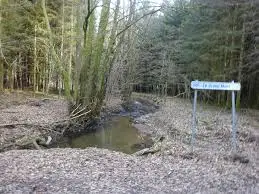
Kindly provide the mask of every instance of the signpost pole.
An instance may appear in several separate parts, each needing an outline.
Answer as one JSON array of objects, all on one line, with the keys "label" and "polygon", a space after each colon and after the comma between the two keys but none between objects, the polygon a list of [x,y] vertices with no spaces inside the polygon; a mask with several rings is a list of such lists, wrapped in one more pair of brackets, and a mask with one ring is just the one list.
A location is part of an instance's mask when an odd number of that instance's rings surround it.
[{"label": "signpost pole", "polygon": [[[236,92],[232,91],[232,141],[233,151],[236,152],[236,114],[235,99],[235,93]],[[231,82],[234,83],[234,81]]]},{"label": "signpost pole", "polygon": [[239,83],[235,83],[234,81],[230,82],[218,82],[200,81],[196,80],[191,82],[191,88],[194,89],[194,96],[193,109],[192,128],[191,145],[192,153],[193,151],[193,150],[196,132],[196,115],[197,95],[197,90],[223,90],[232,91],[232,148],[233,152],[236,152],[237,148],[237,144],[236,133],[237,132],[236,125],[237,118],[236,117],[236,110],[235,95],[235,91],[239,91],[241,88],[241,84]]},{"label": "signpost pole", "polygon": [[191,152],[193,152],[194,143],[195,139],[196,127],[196,114],[197,98],[197,90],[194,90],[194,96],[193,107],[193,111],[192,126],[192,130],[191,145]]}]

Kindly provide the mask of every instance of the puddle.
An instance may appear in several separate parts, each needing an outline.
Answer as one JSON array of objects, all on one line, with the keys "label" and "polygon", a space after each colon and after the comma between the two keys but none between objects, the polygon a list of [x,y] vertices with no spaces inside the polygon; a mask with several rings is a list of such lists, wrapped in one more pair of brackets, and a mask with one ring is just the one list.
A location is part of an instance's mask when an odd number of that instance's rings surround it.
[{"label": "puddle", "polygon": [[135,127],[133,127],[129,117],[118,116],[113,118],[105,123],[104,125],[96,130],[96,132],[87,133],[76,137],[70,137],[65,140],[65,142],[60,143],[59,146],[60,147],[82,148],[93,147],[103,148],[123,152],[129,154],[133,153],[142,149],[146,146],[148,141],[150,145],[151,140],[147,136],[143,137],[138,131]]}]

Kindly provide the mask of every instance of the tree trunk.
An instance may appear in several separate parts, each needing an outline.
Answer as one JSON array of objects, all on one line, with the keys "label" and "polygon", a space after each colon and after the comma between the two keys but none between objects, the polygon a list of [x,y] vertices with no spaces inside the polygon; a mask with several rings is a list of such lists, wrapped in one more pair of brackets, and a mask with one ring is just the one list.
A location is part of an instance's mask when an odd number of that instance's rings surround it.
[{"label": "tree trunk", "polygon": [[4,80],[4,71],[3,62],[4,61],[0,60],[0,92],[3,92],[4,88],[3,84]]},{"label": "tree trunk", "polygon": [[111,66],[114,61],[116,56],[115,52],[116,44],[116,33],[118,25],[118,17],[120,5],[120,0],[117,0],[116,6],[113,19],[113,23],[108,45],[105,59],[104,60],[104,66],[100,72],[101,73],[103,74],[102,80],[100,80],[100,87],[99,92],[101,97],[100,101],[103,101],[105,97],[106,90],[108,77],[110,73],[111,69]]},{"label": "tree trunk", "polygon": [[[245,40],[245,36],[246,30],[245,21],[243,21],[242,31],[241,46],[239,61],[238,70],[238,81],[241,85],[242,81],[242,70],[244,58],[244,52]],[[237,96],[236,105],[239,110],[241,103],[240,105],[241,101],[241,90],[237,92]]]},{"label": "tree trunk", "polygon": [[73,52],[74,52],[73,45],[73,36],[74,20],[74,5],[72,4],[71,12],[70,25],[70,44],[69,42],[70,46],[69,60],[68,71],[68,77],[69,89],[71,92],[72,86],[72,68]]},{"label": "tree trunk", "polygon": [[95,35],[95,28],[96,28],[95,24],[96,20],[95,13],[93,10],[90,14],[89,12],[91,8],[91,2],[94,2],[89,0],[88,1],[88,5],[87,21],[84,28],[84,47],[82,55],[83,53],[84,64],[82,64],[82,68],[78,68],[82,70],[77,73],[80,73],[79,79],[80,89],[79,93],[80,93],[78,97],[77,102],[81,102],[85,105],[89,105],[91,101],[90,96],[91,98],[92,92],[92,79],[94,72],[94,66],[93,55],[95,51],[94,46]]},{"label": "tree trunk", "polygon": [[[84,69],[87,70],[88,75],[87,78],[84,77],[85,80],[87,84],[86,83],[87,88],[86,89],[85,87],[83,92],[87,95],[84,96],[85,100],[85,104],[88,104],[89,102],[93,102],[92,105],[93,113],[94,111],[98,112],[98,105],[100,100],[99,99],[98,94],[100,87],[100,81],[104,75],[100,73],[103,64],[102,63],[102,55],[104,47],[104,42],[106,35],[106,29],[108,24],[110,5],[110,0],[103,0],[103,6],[101,11],[100,20],[98,28],[98,32],[95,40],[94,45],[95,46],[93,52],[91,59],[91,61],[86,61],[86,62],[90,63],[90,68]],[[87,39],[90,41],[90,44],[86,45],[86,49],[88,55],[90,52],[89,47],[87,46],[91,46],[92,40]],[[87,35],[88,39],[93,36],[92,32],[95,32],[89,29],[88,36]],[[93,28],[92,27],[94,20],[90,22],[89,27]],[[89,18],[95,19],[93,15]],[[88,57],[87,60],[89,60]],[[84,68],[86,67],[85,65]],[[82,82],[81,85],[83,84]]]},{"label": "tree trunk", "polygon": [[[46,4],[45,0],[43,0],[41,1],[41,5],[43,12],[45,21],[47,28],[49,39],[50,55],[51,53],[52,61],[56,66],[58,70],[59,74],[61,74],[63,76],[65,87],[65,94],[69,96],[67,96],[68,98],[70,96],[69,85],[67,83],[67,74],[66,69],[62,68],[62,66],[61,61],[55,50],[54,45],[53,36],[50,25],[49,20],[46,9]],[[57,79],[58,82],[62,81],[58,79]],[[59,87],[57,88],[62,87],[62,83]],[[49,83],[50,85],[50,81],[49,79]],[[49,75],[51,76],[51,74]],[[51,77],[49,78],[51,79]]]},{"label": "tree trunk", "polygon": [[13,91],[14,81],[14,64],[10,64],[12,65],[8,68],[8,72],[9,86],[10,90]]},{"label": "tree trunk", "polygon": [[[135,38],[133,26],[132,26],[128,28],[126,40],[127,42],[127,59],[125,71],[124,73],[126,74],[125,76],[123,89],[122,94],[122,96],[123,100],[128,101],[131,95],[132,91],[133,78],[134,64],[135,54],[136,54],[133,48],[135,43]],[[131,24],[133,21],[135,17],[136,1],[137,0],[130,0],[130,9],[129,18],[127,23],[126,26]]]},{"label": "tree trunk", "polygon": [[0,47],[1,51],[0,66],[0,92],[3,92],[4,88],[4,84],[3,86],[4,82],[4,67],[2,57],[3,59],[2,55],[2,51],[1,38],[0,40]]},{"label": "tree trunk", "polygon": [[33,88],[34,92],[38,92],[38,88],[37,75],[37,27],[35,23],[34,30],[34,59],[33,74]]}]

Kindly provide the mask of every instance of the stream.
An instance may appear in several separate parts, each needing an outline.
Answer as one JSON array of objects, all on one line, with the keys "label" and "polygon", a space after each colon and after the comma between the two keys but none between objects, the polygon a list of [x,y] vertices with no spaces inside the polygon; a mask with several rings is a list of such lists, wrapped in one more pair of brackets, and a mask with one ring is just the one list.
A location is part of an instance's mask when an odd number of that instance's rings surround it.
[{"label": "stream", "polygon": [[133,126],[130,120],[130,117],[126,116],[116,116],[106,121],[103,125],[98,127],[94,132],[88,132],[75,136],[69,137],[65,137],[60,143],[59,141],[58,147],[80,148],[84,149],[88,147],[95,147],[107,149],[115,151],[123,152],[129,154],[135,153],[135,152],[147,147],[151,146],[152,142],[151,138],[147,136],[143,136],[143,135],[139,133],[138,129]]},{"label": "stream", "polygon": [[127,154],[131,154],[136,152],[145,148],[151,147],[153,144],[153,140],[148,133],[140,133],[140,131],[132,125],[132,120],[146,114],[157,111],[158,107],[146,100],[141,99],[137,99],[124,103],[121,111],[106,119],[104,119],[102,123],[89,132],[89,130],[79,134],[74,134],[63,137],[61,141],[59,141],[57,147],[66,148],[64,147],[75,148],[79,148],[84,149],[88,147],[94,147],[112,150],[115,151],[123,152]]}]

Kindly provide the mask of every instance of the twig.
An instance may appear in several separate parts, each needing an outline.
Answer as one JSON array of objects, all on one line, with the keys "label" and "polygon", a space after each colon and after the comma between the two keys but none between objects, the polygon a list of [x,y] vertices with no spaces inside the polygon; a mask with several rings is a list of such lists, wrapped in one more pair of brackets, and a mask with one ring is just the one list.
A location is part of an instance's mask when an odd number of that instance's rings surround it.
[{"label": "twig", "polygon": [[132,22],[134,23],[127,24],[124,29],[123,29],[119,32],[116,34],[116,38],[117,37],[128,29],[139,21],[143,18],[149,15],[152,15],[156,13],[157,12],[161,11],[161,8],[158,8],[160,9],[149,11],[151,12],[147,13],[140,17],[136,19],[137,20]]},{"label": "twig", "polygon": [[76,110],[82,105],[80,103],[71,113],[70,115],[73,115]]},{"label": "twig", "polygon": [[[56,123],[67,121],[69,121],[82,116],[87,114],[91,112],[91,110],[88,111],[83,113],[79,115],[77,115],[79,112],[73,115],[74,116],[66,119],[65,119],[54,122],[53,124]],[[80,112],[82,112],[81,110]],[[75,116],[76,115],[78,116]]]},{"label": "twig", "polygon": [[12,124],[9,123],[7,124],[2,124],[1,123],[0,128],[6,127],[10,127],[22,125],[31,126],[41,126],[39,125],[28,123],[10,123]]},{"label": "twig", "polygon": [[[62,121],[58,121],[57,122],[49,124],[44,124],[47,126],[34,124],[28,123],[17,123],[9,124],[11,123],[6,124],[2,124],[1,123],[0,128],[9,127],[22,126],[20,125],[27,126],[36,127],[41,128],[45,130],[46,130],[60,134],[63,134],[53,129],[51,129],[51,125]],[[68,119],[64,119],[66,120],[61,120],[64,121],[70,120]]]},{"label": "twig", "polygon": [[88,111],[83,113],[79,115],[75,116],[69,119],[72,120],[82,116],[87,114],[91,112],[91,110]]},{"label": "twig", "polygon": [[82,112],[86,109],[86,107],[82,109],[74,114],[71,114],[71,117],[73,117]]},{"label": "twig", "polygon": [[182,95],[186,94],[186,92],[181,92],[183,93],[180,93],[172,97],[173,98],[175,98]]}]

